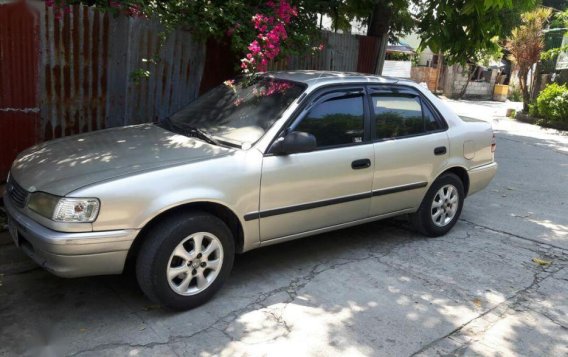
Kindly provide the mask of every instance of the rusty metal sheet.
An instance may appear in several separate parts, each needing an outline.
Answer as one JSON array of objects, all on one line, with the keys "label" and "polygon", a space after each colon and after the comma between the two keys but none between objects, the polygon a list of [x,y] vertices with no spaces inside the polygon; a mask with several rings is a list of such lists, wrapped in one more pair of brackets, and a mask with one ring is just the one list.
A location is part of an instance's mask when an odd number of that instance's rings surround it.
[{"label": "rusty metal sheet", "polygon": [[20,151],[36,143],[38,139],[39,111],[38,104],[38,61],[39,55],[38,14],[24,2],[0,5],[0,182],[4,181],[12,162]]},{"label": "rusty metal sheet", "polygon": [[377,53],[379,43],[378,38],[369,36],[358,36],[359,42],[359,46],[357,68],[357,72],[373,74],[375,70],[375,57]]},{"label": "rusty metal sheet", "polygon": [[41,118],[42,126],[41,135],[44,140],[105,128],[108,57],[108,42],[109,14],[100,12],[88,7],[76,5],[60,19],[56,18],[52,8],[45,8],[41,26],[42,55],[41,62]]},{"label": "rusty metal sheet", "polygon": [[[200,93],[203,93],[228,79],[234,78],[239,73],[238,66],[238,56],[231,51],[229,40],[228,38],[220,41],[213,39],[207,41],[205,66],[204,69],[204,75],[200,87]],[[232,61],[227,59],[235,59]]]},{"label": "rusty metal sheet", "polygon": [[[162,29],[158,23],[149,19],[110,15],[87,6],[75,5],[60,19],[56,19],[53,9],[45,7],[41,25],[41,44],[42,48],[41,69],[41,112],[42,136],[44,140],[115,126],[157,121],[171,114],[197,97],[204,64],[205,46],[194,41],[188,32],[180,30],[170,33],[165,43],[160,44],[159,36]],[[148,71],[149,77],[135,80],[133,74],[140,71]]]}]

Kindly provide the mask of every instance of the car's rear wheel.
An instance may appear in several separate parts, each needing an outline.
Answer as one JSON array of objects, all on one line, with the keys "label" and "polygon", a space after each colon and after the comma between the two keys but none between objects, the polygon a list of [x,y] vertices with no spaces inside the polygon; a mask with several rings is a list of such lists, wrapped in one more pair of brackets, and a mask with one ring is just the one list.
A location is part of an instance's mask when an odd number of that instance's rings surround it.
[{"label": "car's rear wheel", "polygon": [[138,256],[136,266],[137,279],[142,290],[150,299],[166,307],[178,310],[190,309],[206,302],[219,290],[230,273],[233,264],[235,251],[234,242],[231,232],[225,223],[215,216],[205,213],[190,213],[177,215],[166,218],[147,232]]},{"label": "car's rear wheel", "polygon": [[459,218],[463,205],[463,201],[465,197],[463,183],[459,177],[452,173],[448,173],[439,177],[431,186],[424,198],[418,211],[411,215],[411,221],[416,230],[428,236],[434,237],[443,235],[450,231]]}]

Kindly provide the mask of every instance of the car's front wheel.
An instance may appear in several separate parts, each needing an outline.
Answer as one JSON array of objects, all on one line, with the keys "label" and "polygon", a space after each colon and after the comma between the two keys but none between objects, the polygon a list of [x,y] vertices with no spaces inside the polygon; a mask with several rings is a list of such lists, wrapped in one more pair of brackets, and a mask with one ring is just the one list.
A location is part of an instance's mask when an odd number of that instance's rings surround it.
[{"label": "car's front wheel", "polygon": [[455,224],[459,218],[463,206],[464,194],[464,188],[461,179],[453,173],[448,173],[439,177],[431,186],[424,198],[418,211],[411,215],[411,221],[416,230],[428,236],[434,237],[446,234]]},{"label": "car's front wheel", "polygon": [[136,270],[138,282],[144,293],[152,300],[166,307],[178,310],[188,309],[201,305],[211,298],[220,288],[230,273],[233,264],[235,251],[233,238],[231,232],[224,222],[215,216],[205,213],[191,213],[172,216],[160,222],[147,232],[137,259]]}]

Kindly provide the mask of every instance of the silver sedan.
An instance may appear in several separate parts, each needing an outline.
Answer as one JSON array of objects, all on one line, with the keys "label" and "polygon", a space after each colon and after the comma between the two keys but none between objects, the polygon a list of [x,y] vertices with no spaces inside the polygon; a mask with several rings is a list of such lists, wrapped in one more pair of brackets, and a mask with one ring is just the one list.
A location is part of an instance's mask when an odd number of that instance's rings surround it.
[{"label": "silver sedan", "polygon": [[231,271],[235,254],[264,246],[407,213],[415,229],[430,237],[446,234],[458,220],[465,198],[487,186],[498,169],[494,160],[495,140],[491,126],[487,122],[461,119],[425,88],[411,81],[347,73],[301,71],[269,73],[227,81],[160,123],[108,129],[43,143],[21,153],[12,165],[4,201],[9,217],[9,229],[17,245],[43,267],[62,278],[121,273],[128,267],[134,268],[141,288],[150,299],[173,309],[189,309],[207,301],[222,285]]}]

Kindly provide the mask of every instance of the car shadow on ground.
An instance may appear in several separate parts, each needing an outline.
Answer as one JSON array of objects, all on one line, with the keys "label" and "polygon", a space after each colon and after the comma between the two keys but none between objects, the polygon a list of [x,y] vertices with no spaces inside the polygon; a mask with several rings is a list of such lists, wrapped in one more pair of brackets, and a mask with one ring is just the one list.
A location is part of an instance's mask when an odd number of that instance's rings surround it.
[{"label": "car shadow on ground", "polygon": [[[468,225],[460,222],[448,236],[429,240],[408,230],[407,224],[399,220],[386,220],[256,250],[237,256],[233,273],[225,287],[208,303],[191,311],[177,312],[165,310],[149,302],[141,293],[131,275],[74,279],[61,279],[39,270],[24,274],[6,276],[0,292],[0,318],[3,322],[0,328],[0,353],[17,354],[50,350],[62,355],[84,351],[87,355],[134,354],[264,354],[276,351],[304,354],[325,353],[410,355],[504,301],[531,284],[535,273],[531,267],[519,272],[520,262],[502,262],[502,258],[490,254],[502,243],[489,241],[485,251],[475,252],[477,240],[488,240],[482,234],[472,238]],[[564,341],[551,337],[550,326],[511,325],[506,337],[515,341],[518,329],[532,329],[532,334],[542,334],[542,341],[535,340],[534,345],[545,355]],[[488,274],[495,269],[502,269],[500,280]],[[519,250],[516,260],[530,259]],[[494,279],[505,281],[512,286],[503,286]],[[461,269],[452,270],[451,265],[461,265]],[[512,270],[503,266],[515,264]]]}]

